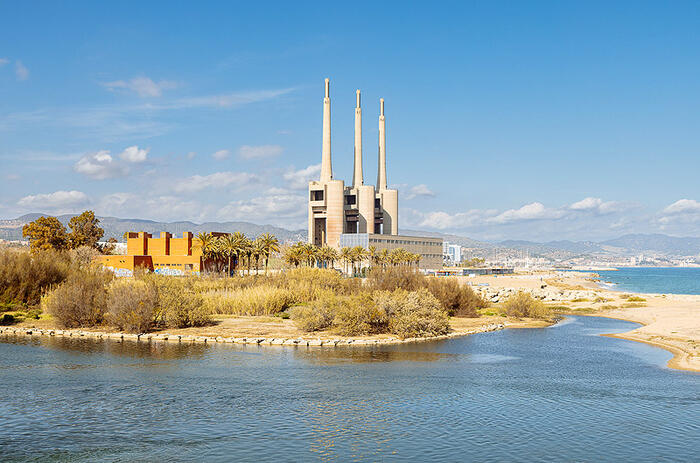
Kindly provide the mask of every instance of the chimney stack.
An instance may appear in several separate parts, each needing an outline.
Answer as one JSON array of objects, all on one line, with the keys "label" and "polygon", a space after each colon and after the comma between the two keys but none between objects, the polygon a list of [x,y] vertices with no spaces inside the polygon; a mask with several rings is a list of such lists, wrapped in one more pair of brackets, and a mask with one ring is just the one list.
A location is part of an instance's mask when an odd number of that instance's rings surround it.
[{"label": "chimney stack", "polygon": [[386,138],[385,127],[384,104],[384,99],[381,97],[380,102],[379,131],[379,147],[378,168],[377,189],[380,191],[387,190],[386,160]]},{"label": "chimney stack", "polygon": [[325,96],[323,102],[323,128],[322,151],[322,159],[320,179],[321,182],[326,182],[332,180],[331,149],[331,125],[330,114],[331,110],[330,106],[329,87],[329,79],[325,78]]},{"label": "chimney stack", "polygon": [[354,157],[353,186],[355,189],[363,184],[362,150],[362,116],[360,96],[360,91],[359,88],[356,92],[355,125]]}]

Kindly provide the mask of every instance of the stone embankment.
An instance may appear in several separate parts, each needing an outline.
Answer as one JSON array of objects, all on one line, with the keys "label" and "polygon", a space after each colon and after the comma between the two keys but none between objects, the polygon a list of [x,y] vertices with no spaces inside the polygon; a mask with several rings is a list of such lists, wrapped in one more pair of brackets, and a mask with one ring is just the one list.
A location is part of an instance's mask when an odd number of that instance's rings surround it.
[{"label": "stone embankment", "polygon": [[391,337],[366,339],[345,338],[329,339],[316,338],[308,339],[304,338],[262,337],[215,337],[191,335],[176,335],[164,333],[146,333],[142,334],[120,333],[111,333],[77,330],[39,329],[28,328],[0,327],[0,334],[8,334],[32,336],[51,336],[114,340],[119,342],[124,341],[150,342],[161,341],[188,343],[220,343],[260,345],[275,345],[313,347],[360,346],[430,341],[504,329],[507,325],[502,323],[485,325],[468,331],[456,331],[445,335],[429,337],[400,339]]},{"label": "stone embankment", "polygon": [[593,301],[600,295],[594,290],[565,290],[547,285],[542,285],[545,287],[538,289],[524,289],[477,286],[471,287],[475,292],[483,298],[493,303],[505,302],[511,296],[519,292],[529,293],[535,298],[547,302],[569,302],[586,299]]}]

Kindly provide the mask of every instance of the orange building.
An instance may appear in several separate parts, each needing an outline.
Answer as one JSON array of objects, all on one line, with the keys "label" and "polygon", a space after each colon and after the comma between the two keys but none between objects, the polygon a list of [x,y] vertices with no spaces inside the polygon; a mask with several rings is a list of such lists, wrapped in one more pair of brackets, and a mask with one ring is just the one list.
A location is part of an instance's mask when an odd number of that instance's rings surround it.
[{"label": "orange building", "polygon": [[[201,242],[190,232],[184,232],[182,238],[173,238],[169,232],[161,232],[159,238],[153,238],[151,234],[144,232],[128,232],[127,237],[127,255],[107,255],[99,256],[97,261],[106,268],[114,271],[116,275],[125,276],[133,275],[134,270],[140,267],[161,274],[176,275],[197,274],[202,271],[205,260],[202,255]],[[215,236],[221,236],[225,233],[211,233]]]}]

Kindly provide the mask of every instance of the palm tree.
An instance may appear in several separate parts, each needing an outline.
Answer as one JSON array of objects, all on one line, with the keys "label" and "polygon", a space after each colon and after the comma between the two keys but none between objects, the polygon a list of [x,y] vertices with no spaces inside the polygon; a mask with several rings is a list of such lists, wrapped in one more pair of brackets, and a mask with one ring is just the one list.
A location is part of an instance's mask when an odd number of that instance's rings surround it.
[{"label": "palm tree", "polygon": [[378,259],[383,268],[384,267],[385,267],[391,263],[390,252],[388,249],[383,249],[379,254]]},{"label": "palm tree", "polygon": [[[367,256],[367,251],[361,246],[356,246],[352,249],[353,271],[356,275],[361,271],[362,263],[366,260]],[[356,270],[354,265],[356,261],[359,264]]]},{"label": "palm tree", "polygon": [[338,251],[334,248],[327,246],[325,246],[326,252],[326,257],[329,262],[330,260],[330,268],[334,268],[334,264],[336,260],[338,260],[339,256]]},{"label": "palm tree", "polygon": [[263,256],[265,252],[265,247],[263,242],[260,238],[256,238],[252,244],[252,255],[255,259],[255,263],[256,275],[258,275],[259,263],[261,256]]},{"label": "palm tree", "polygon": [[232,263],[233,257],[237,254],[238,250],[238,242],[234,236],[230,234],[228,234],[220,238],[221,242],[221,249],[223,256],[227,258],[228,263],[227,270],[228,275],[232,277]]},{"label": "palm tree", "polygon": [[243,252],[243,248],[244,244],[247,239],[243,233],[237,231],[237,232],[233,233],[232,238],[235,242],[233,253],[233,259],[234,257],[233,266],[234,272],[237,272],[239,262],[241,256]]},{"label": "palm tree", "polygon": [[344,263],[344,272],[347,273],[347,266],[352,262],[353,256],[352,248],[348,247],[343,247],[340,252],[340,257]]},{"label": "palm tree", "polygon": [[379,253],[375,246],[374,247],[373,245],[368,247],[367,252],[369,259],[370,259],[371,265],[378,265],[379,263]]},{"label": "palm tree", "polygon": [[303,252],[299,244],[301,243],[297,243],[297,244],[283,248],[283,259],[289,264],[297,268],[304,259]]},{"label": "palm tree", "polygon": [[197,242],[194,247],[200,249],[206,265],[206,261],[210,256],[212,247],[214,243],[215,238],[210,233],[204,232],[200,232],[196,237]]},{"label": "palm tree", "polygon": [[240,242],[240,251],[241,255],[246,257],[247,263],[247,267],[248,275],[250,275],[251,265],[251,258],[253,249],[251,240],[246,237]]},{"label": "palm tree", "polygon": [[263,247],[265,259],[265,273],[267,276],[268,264],[270,255],[274,252],[280,252],[280,248],[278,239],[275,236],[268,233],[266,233],[257,238],[263,243]]}]

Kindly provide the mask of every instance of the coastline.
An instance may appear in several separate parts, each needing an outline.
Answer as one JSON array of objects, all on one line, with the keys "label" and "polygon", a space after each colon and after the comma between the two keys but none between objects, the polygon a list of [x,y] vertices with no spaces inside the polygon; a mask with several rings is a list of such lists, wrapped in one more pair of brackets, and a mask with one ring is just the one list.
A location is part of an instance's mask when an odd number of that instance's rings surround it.
[{"label": "coastline", "polygon": [[[670,351],[674,356],[666,363],[669,368],[696,372],[700,372],[700,295],[663,293],[640,293],[608,289],[600,286],[599,277],[595,272],[535,272],[507,277],[481,277],[477,282],[488,283],[492,289],[497,288],[503,291],[514,291],[523,290],[542,295],[543,291],[547,292],[546,302],[557,306],[557,312],[563,314],[606,317],[639,323],[640,327],[624,333],[608,334],[604,336],[646,343]],[[546,284],[547,289],[540,289],[540,283]]]},{"label": "coastline", "polygon": [[[202,343],[214,344],[273,345],[305,347],[343,347],[402,344],[441,340],[510,328],[527,328],[548,326],[552,324],[541,320],[525,319],[521,320],[507,319],[500,317],[482,317],[469,319],[455,318],[450,320],[452,331],[446,335],[400,339],[395,336],[386,334],[369,336],[353,337],[336,336],[329,332],[320,332],[312,335],[307,333],[299,336],[291,336],[283,330],[272,327],[271,331],[278,334],[253,335],[227,330],[216,329],[217,327],[203,327],[171,330],[167,332],[155,332],[139,334],[117,332],[100,330],[42,328],[34,326],[0,326],[0,335],[72,337],[90,339],[107,339],[116,341]],[[238,317],[246,321],[253,317]],[[281,319],[280,324],[286,324]]]}]

